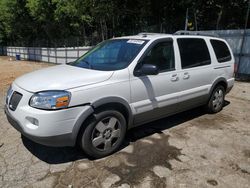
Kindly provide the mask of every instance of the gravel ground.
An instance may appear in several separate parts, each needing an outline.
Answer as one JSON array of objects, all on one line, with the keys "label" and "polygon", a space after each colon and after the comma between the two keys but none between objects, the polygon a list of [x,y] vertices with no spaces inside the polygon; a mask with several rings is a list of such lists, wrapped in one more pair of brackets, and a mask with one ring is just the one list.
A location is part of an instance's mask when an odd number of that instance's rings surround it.
[{"label": "gravel ground", "polygon": [[1,99],[0,108],[0,187],[124,187],[140,187],[144,188],[151,187],[173,187],[180,188],[223,187],[227,188],[250,187],[250,83],[237,82],[231,92],[226,98],[226,105],[220,113],[213,115],[206,114],[200,108],[192,110],[163,119],[154,122],[129,131],[124,144],[120,151],[108,157],[97,160],[90,160],[81,152],[73,148],[56,148],[46,147],[35,143],[21,136],[7,121],[3,109],[5,93],[10,83],[17,77],[25,73],[51,65],[44,63],[39,63],[20,61],[10,61],[5,57],[0,57],[0,95]]}]

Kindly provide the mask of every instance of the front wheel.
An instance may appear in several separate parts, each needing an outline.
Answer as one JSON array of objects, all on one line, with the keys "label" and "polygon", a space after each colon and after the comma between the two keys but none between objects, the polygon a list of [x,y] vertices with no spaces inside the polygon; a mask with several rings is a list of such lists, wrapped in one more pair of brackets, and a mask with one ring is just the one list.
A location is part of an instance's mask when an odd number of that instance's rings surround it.
[{"label": "front wheel", "polygon": [[213,90],[213,91],[209,101],[207,105],[208,112],[211,113],[216,113],[222,110],[224,103],[225,94],[225,90],[223,86],[219,85]]},{"label": "front wheel", "polygon": [[119,112],[115,110],[106,110],[108,111],[104,111],[97,113],[84,130],[80,133],[80,145],[84,152],[88,155],[94,158],[101,158],[111,154],[118,150],[122,143],[124,139],[126,131],[126,121],[123,115]]}]

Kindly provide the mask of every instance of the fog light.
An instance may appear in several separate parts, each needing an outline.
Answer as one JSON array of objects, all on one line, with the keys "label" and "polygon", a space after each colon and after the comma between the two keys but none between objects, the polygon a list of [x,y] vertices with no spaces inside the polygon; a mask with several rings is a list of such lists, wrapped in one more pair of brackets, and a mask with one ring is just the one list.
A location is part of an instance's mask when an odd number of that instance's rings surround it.
[{"label": "fog light", "polygon": [[32,124],[38,126],[39,124],[38,120],[36,118],[30,117],[26,117],[27,120]]}]

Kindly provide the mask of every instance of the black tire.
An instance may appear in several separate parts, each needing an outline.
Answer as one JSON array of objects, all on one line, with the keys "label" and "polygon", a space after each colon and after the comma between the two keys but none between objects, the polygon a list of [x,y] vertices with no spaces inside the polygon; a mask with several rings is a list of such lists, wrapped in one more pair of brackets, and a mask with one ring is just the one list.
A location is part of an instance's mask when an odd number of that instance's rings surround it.
[{"label": "black tire", "polygon": [[91,118],[87,125],[82,125],[87,127],[80,132],[79,139],[79,144],[82,150],[89,156],[93,158],[101,158],[111,154],[117,151],[123,142],[126,132],[126,121],[123,115],[119,112],[115,110],[109,110],[103,111],[98,113],[94,115],[94,118]]},{"label": "black tire", "polygon": [[222,109],[224,105],[225,92],[225,88],[223,86],[219,85],[217,86],[216,86],[211,95],[209,100],[207,104],[207,109],[208,113],[216,113],[222,110]]}]

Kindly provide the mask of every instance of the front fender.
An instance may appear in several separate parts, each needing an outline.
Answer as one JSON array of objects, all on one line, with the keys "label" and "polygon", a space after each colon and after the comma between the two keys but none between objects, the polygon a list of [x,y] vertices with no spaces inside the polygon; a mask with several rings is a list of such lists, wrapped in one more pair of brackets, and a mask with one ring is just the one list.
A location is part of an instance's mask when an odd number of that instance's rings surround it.
[{"label": "front fender", "polygon": [[91,104],[94,109],[95,109],[103,105],[109,104],[112,103],[116,103],[120,104],[124,107],[125,107],[128,113],[128,129],[132,127],[133,118],[132,111],[128,102],[124,99],[119,97],[113,96],[109,97],[102,98],[92,103]]}]

